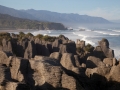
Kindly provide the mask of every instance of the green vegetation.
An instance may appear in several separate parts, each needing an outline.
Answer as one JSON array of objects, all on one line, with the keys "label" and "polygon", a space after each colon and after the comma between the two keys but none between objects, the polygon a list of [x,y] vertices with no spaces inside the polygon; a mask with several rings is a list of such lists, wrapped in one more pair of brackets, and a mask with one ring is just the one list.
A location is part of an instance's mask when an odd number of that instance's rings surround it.
[{"label": "green vegetation", "polygon": [[46,35],[44,37],[43,35],[43,40],[52,42],[55,41],[56,37],[53,37]]},{"label": "green vegetation", "polygon": [[80,47],[78,47],[76,48],[77,52],[82,53],[84,52],[84,49]]},{"label": "green vegetation", "polygon": [[37,29],[44,30],[48,29],[53,30],[66,30],[66,28],[64,27],[65,26],[60,23],[46,22],[42,22],[34,20],[23,19],[15,17],[9,16],[11,15],[4,14],[0,14],[0,29]]},{"label": "green vegetation", "polygon": [[26,36],[29,37],[33,37],[34,35],[30,33],[27,33]]},{"label": "green vegetation", "polygon": [[0,35],[0,45],[2,45],[2,40],[5,39],[8,41],[12,39],[11,38],[10,33],[5,32],[1,32]]},{"label": "green vegetation", "polygon": [[35,36],[35,38],[39,38],[41,40],[50,41],[51,42],[55,41],[56,37],[52,37],[47,35],[43,36],[42,34],[39,34]]},{"label": "green vegetation", "polygon": [[61,34],[60,36],[59,34],[59,38],[65,37],[65,36]]},{"label": "green vegetation", "polygon": [[55,41],[55,40],[57,37],[48,36],[48,35],[43,36],[42,34],[39,34],[35,36],[33,34],[29,33],[25,34],[24,32],[19,32],[19,34],[10,33],[12,34],[5,32],[1,32],[0,35],[0,45],[2,45],[2,40],[5,39],[8,41],[9,40],[18,41],[19,40],[20,41],[26,38],[30,39],[29,38],[29,37],[33,37],[35,40],[35,38],[39,38],[41,40],[50,41],[51,42]]},{"label": "green vegetation", "polygon": [[93,51],[94,47],[90,44],[89,43],[84,47],[84,51],[91,52]]},{"label": "green vegetation", "polygon": [[43,35],[41,34],[39,34],[34,37],[37,38],[42,39],[43,37]]},{"label": "green vegetation", "polygon": [[78,47],[77,50],[76,48],[77,52],[82,53],[87,52],[91,52],[95,49],[94,48],[91,44],[88,43],[85,47],[81,48],[82,47]]}]

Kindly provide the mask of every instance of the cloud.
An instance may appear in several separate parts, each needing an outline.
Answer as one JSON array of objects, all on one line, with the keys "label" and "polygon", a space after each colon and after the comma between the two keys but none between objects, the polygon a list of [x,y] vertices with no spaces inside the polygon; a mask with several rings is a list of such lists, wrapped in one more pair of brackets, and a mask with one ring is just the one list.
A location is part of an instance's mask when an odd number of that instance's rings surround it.
[{"label": "cloud", "polygon": [[81,11],[80,14],[84,14],[92,16],[102,17],[109,20],[115,20],[120,19],[120,9],[118,8],[111,8],[113,9],[107,8],[99,8],[89,11]]}]

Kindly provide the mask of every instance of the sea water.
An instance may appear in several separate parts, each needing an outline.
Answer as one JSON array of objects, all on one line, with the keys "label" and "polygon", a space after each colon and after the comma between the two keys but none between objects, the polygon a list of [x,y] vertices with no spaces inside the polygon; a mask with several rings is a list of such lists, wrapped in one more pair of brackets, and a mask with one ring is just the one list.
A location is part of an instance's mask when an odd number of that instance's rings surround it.
[{"label": "sea water", "polygon": [[119,42],[120,38],[120,29],[115,29],[99,28],[95,28],[97,29],[92,29],[78,30],[80,29],[72,30],[40,30],[32,31],[30,32],[34,35],[40,34],[54,36],[59,36],[60,34],[64,35],[69,38],[69,39],[75,41],[75,43],[77,39],[83,40],[86,41],[86,45],[88,43],[94,46],[97,46],[98,45],[98,41],[102,40],[102,38],[104,38],[108,39],[109,43],[109,47],[114,50],[115,56],[118,60],[120,57],[120,40]]}]

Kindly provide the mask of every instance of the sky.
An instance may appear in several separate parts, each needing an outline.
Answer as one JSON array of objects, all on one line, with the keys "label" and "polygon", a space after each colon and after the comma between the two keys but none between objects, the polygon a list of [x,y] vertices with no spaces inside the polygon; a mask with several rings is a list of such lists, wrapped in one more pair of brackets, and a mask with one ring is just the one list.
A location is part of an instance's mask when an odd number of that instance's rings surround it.
[{"label": "sky", "polygon": [[119,19],[120,21],[120,0],[0,0],[0,5],[2,5],[8,7],[9,7],[20,10],[21,9],[29,9],[42,10],[46,10],[55,12],[64,13],[76,13],[82,15],[88,15],[93,16],[102,17],[109,20],[117,20]]}]

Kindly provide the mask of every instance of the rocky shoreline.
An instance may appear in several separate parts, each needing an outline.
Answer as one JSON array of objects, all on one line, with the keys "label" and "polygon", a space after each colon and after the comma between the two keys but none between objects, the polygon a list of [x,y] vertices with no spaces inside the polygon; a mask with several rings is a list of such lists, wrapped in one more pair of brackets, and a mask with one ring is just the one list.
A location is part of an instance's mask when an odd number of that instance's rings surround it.
[{"label": "rocky shoreline", "polygon": [[[102,39],[102,40],[98,42],[98,46],[94,47],[89,44],[87,45],[86,46],[85,41],[77,40],[76,44],[75,42],[70,40],[66,37],[62,35],[58,37],[51,40],[45,39],[41,39],[40,36],[35,38],[34,36],[30,34],[26,37],[19,39],[22,36],[13,34],[5,33],[7,34],[0,34],[0,38],[1,42],[0,47],[0,90],[119,90],[120,88],[120,64],[118,60],[114,57],[114,50],[110,49],[109,47],[109,43],[107,39]],[[8,35],[9,37],[11,39],[8,39]]]}]

